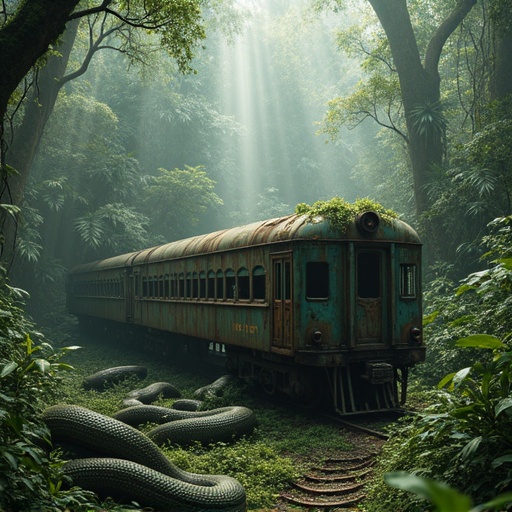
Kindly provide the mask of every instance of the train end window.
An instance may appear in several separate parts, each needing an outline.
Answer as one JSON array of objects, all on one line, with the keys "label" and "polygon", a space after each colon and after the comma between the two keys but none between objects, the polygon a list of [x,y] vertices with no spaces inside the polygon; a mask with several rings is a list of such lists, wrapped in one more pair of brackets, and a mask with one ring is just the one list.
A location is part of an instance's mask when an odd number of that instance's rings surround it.
[{"label": "train end window", "polygon": [[400,264],[400,294],[401,298],[416,298],[416,265],[412,264]]},{"label": "train end window", "polygon": [[253,268],[252,276],[252,280],[253,300],[258,301],[264,301],[266,292],[265,283],[265,270],[263,266],[257,266]]},{"label": "train end window", "polygon": [[329,297],[329,264],[326,262],[306,262],[306,298],[316,300],[327,300]]},{"label": "train end window", "polygon": [[357,257],[357,291],[358,297],[365,299],[372,299],[380,297],[381,277],[381,263],[380,254],[372,252],[360,252]]}]

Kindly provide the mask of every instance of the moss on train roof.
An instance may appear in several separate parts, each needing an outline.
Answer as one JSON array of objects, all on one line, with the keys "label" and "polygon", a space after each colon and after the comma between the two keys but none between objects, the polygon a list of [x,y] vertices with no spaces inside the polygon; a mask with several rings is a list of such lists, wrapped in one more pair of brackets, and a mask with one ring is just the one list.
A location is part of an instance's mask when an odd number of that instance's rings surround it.
[{"label": "moss on train roof", "polygon": [[294,210],[296,214],[305,216],[312,220],[318,217],[322,217],[330,221],[333,227],[342,231],[346,229],[355,219],[358,215],[367,211],[373,211],[378,213],[384,223],[390,224],[392,220],[398,218],[398,214],[392,210],[384,208],[382,205],[368,198],[357,199],[353,204],[339,197],[335,197],[327,201],[318,200],[311,206],[305,203],[299,203]]}]

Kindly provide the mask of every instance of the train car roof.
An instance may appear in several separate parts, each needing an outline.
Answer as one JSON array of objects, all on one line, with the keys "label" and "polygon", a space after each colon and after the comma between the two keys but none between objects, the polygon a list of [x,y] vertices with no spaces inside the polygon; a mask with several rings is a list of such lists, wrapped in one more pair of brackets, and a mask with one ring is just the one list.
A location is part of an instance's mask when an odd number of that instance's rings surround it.
[{"label": "train car roof", "polygon": [[169,243],[158,246],[81,265],[72,269],[72,273],[78,273],[110,268],[118,268],[170,259],[174,259],[209,253],[283,242],[301,240],[367,240],[405,243],[417,245],[422,244],[415,230],[403,221],[396,219],[386,222],[381,222],[377,231],[373,233],[364,235],[357,228],[355,220],[343,231],[333,227],[330,221],[322,217],[311,219],[304,215],[294,215],[262,221],[238,227],[230,228]]}]

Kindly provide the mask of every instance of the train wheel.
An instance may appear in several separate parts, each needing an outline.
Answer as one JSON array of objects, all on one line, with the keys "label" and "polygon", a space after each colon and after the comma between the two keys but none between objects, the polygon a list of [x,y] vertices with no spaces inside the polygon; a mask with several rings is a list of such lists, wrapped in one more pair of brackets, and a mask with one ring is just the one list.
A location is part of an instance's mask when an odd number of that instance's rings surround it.
[{"label": "train wheel", "polygon": [[276,376],[274,371],[266,368],[261,368],[259,378],[259,382],[266,394],[273,396],[276,392]]},{"label": "train wheel", "polygon": [[315,408],[319,406],[322,401],[324,386],[319,384],[320,381],[313,374],[305,375],[299,374],[297,381],[294,384],[294,394],[299,405],[304,408]]}]

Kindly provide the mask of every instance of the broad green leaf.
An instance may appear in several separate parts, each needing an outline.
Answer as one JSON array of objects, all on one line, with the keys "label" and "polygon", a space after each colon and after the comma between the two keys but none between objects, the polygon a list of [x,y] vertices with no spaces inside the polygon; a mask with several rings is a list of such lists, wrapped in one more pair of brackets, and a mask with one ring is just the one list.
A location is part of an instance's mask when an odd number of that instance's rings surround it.
[{"label": "broad green leaf", "polygon": [[70,346],[62,347],[62,352],[73,351],[73,350],[77,350],[83,348],[80,346],[76,346]]},{"label": "broad green leaf", "polygon": [[512,504],[512,492],[507,492],[496,497],[487,502],[472,509],[470,512],[481,512],[491,510],[504,510],[504,506]]},{"label": "broad green leaf", "polygon": [[452,384],[453,379],[456,374],[455,373],[451,373],[447,375],[438,383],[438,389],[441,389],[450,383],[450,389],[453,389],[453,382]]},{"label": "broad green leaf", "polygon": [[35,362],[36,367],[38,368],[41,373],[45,373],[51,370],[51,363],[48,361],[44,359],[36,359]]},{"label": "broad green leaf", "polygon": [[504,266],[507,270],[511,270],[512,272],[512,258],[503,258],[496,260],[497,262]]},{"label": "broad green leaf", "polygon": [[495,413],[498,417],[500,413],[512,407],[512,399],[511,397],[507,397],[503,399],[496,405],[495,409]]},{"label": "broad green leaf", "polygon": [[0,373],[0,378],[2,378],[8,375],[14,371],[18,366],[18,365],[15,361],[11,361],[5,365]]},{"label": "broad green leaf", "polygon": [[496,349],[504,349],[505,345],[501,341],[500,339],[496,337],[491,335],[481,334],[476,334],[457,340],[456,345],[460,347],[471,347],[475,348]]},{"label": "broad green leaf", "polygon": [[439,316],[440,312],[438,311],[434,311],[434,312],[428,315],[425,315],[423,318],[423,326],[425,326],[431,323]]},{"label": "broad green leaf", "polygon": [[453,378],[453,382],[454,386],[456,386],[462,382],[469,374],[470,373],[472,368],[471,367],[467,367],[467,368],[462,369],[457,372],[456,373]]},{"label": "broad green leaf", "polygon": [[492,461],[492,465],[493,469],[495,469],[501,465],[503,464],[512,462],[512,454],[507,454],[509,455],[504,455],[495,459]]},{"label": "broad green leaf", "polygon": [[471,507],[471,501],[469,497],[462,494],[447,485],[447,484],[403,472],[395,472],[384,475],[385,482],[389,485],[396,488],[413,493],[420,497],[430,500],[436,507],[437,512],[469,512]]},{"label": "broad green leaf", "polygon": [[453,417],[461,419],[466,418],[471,414],[473,414],[475,409],[475,404],[471,404],[463,407],[457,408],[452,410],[450,414]]},{"label": "broad green leaf", "polygon": [[468,291],[477,289],[477,287],[476,286],[468,285],[461,285],[456,291],[455,295],[458,296],[459,296]]},{"label": "broad green leaf", "polygon": [[18,461],[17,457],[16,457],[8,451],[4,451],[2,454],[2,455],[14,470],[18,468]]},{"label": "broad green leaf", "polygon": [[480,436],[473,439],[468,443],[465,445],[461,452],[461,456],[463,460],[468,458],[472,456],[477,450],[482,440],[482,436]]}]

